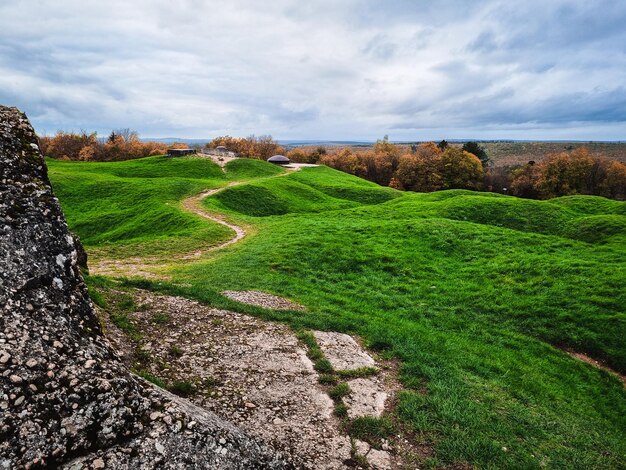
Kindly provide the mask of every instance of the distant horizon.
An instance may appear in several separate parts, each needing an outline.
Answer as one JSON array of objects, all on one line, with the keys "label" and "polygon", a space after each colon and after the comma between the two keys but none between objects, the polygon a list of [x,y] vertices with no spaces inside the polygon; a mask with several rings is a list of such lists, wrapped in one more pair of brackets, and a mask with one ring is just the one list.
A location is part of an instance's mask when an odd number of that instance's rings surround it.
[{"label": "distant horizon", "polygon": [[[529,139],[484,139],[462,138],[442,139],[397,140],[389,139],[390,142],[396,144],[404,144],[430,142],[439,142],[444,140],[450,143],[477,142],[494,143],[501,142],[522,143],[520,142],[555,143],[595,143],[618,144],[626,143],[626,140],[579,140],[557,139],[543,139],[539,140]],[[274,139],[277,143],[282,144],[294,145],[298,144],[307,145],[324,144],[329,145],[334,144],[338,145],[357,144],[374,144],[379,139],[373,140],[366,140],[350,139],[346,140],[334,139],[327,140],[323,139]],[[210,142],[215,138],[195,138],[173,137],[140,137],[141,141],[151,141],[168,143],[171,142],[188,142],[195,143]]]}]

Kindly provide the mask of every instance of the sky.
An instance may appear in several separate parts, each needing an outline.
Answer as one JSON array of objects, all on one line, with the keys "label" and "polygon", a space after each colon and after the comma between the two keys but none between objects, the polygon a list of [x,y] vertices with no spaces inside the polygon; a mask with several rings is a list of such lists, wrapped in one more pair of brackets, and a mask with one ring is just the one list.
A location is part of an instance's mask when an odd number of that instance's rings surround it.
[{"label": "sky", "polygon": [[391,140],[489,139],[567,140],[626,140],[626,0],[527,0],[520,2],[493,0],[248,0],[20,0],[0,2],[0,104],[15,106],[26,112],[39,134],[84,130],[106,136],[112,129],[131,128],[144,137],[211,138],[220,135],[272,135],[275,139],[372,140],[388,135]]}]

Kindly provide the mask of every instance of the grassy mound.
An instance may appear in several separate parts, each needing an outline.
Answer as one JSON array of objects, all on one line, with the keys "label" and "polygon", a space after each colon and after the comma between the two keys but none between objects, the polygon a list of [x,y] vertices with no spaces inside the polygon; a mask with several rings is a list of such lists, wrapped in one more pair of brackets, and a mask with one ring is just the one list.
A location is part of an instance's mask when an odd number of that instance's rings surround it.
[{"label": "grassy mound", "polygon": [[273,176],[285,173],[284,169],[278,166],[263,161],[248,159],[237,159],[231,161],[226,164],[225,169],[229,179],[238,180],[245,180],[249,179]]},{"label": "grassy mound", "polygon": [[166,156],[157,156],[140,159],[130,160],[119,162],[91,162],[87,164],[80,162],[67,162],[49,159],[48,162],[54,169],[71,168],[77,172],[101,175],[109,175],[124,178],[178,178],[201,179],[223,179],[222,171],[220,167],[209,159],[191,156],[182,158],[170,158]]},{"label": "grassy mound", "polygon": [[549,203],[566,207],[578,213],[589,215],[612,214],[626,215],[626,205],[623,201],[618,201],[596,196],[565,196],[563,197],[555,198],[550,200]]},{"label": "grassy mound", "polygon": [[625,255],[626,214],[623,203],[600,198],[577,196],[545,201],[532,201],[485,193],[450,191],[428,194],[400,193],[324,168],[312,168],[282,176],[260,162],[235,161],[215,177],[199,178],[131,176],[141,174],[140,169],[123,176],[84,164],[51,163],[51,177],[73,229],[91,242],[111,237],[121,241],[142,238],[151,242],[170,235],[183,242],[212,226],[179,211],[176,201],[205,187],[220,186],[233,179],[252,180],[219,193],[206,202],[209,208],[253,225],[255,234],[209,261],[171,267],[174,282],[192,287],[176,288],[179,293],[219,305],[221,290],[260,290],[283,295],[309,307],[307,315],[249,310],[300,327],[356,333],[381,354],[400,360],[404,391],[400,394],[397,412],[422,441],[433,443],[435,455],[420,466],[474,466],[482,468],[619,468],[626,467],[626,392],[618,378],[569,356],[561,349],[569,348],[602,360],[618,371],[626,372]]},{"label": "grassy mound", "polygon": [[399,197],[402,193],[387,187],[382,187],[373,183],[327,167],[312,169],[305,169],[292,175],[290,179],[297,181],[312,187],[325,194],[334,198],[352,201],[363,204],[378,204]]},{"label": "grassy mound", "polygon": [[[564,354],[562,347],[584,352],[626,373],[626,337],[624,244],[620,242],[626,217],[615,214],[623,204],[598,198],[576,197],[564,204],[461,191],[426,194],[406,194],[377,205],[359,205],[346,209],[321,211],[288,210],[299,198],[289,190],[277,193],[272,179],[272,203],[289,215],[256,220],[260,235],[215,262],[177,270],[177,278],[193,285],[187,294],[205,298],[208,284],[217,289],[258,289],[288,296],[308,306],[312,315],[287,319],[298,326],[354,332],[365,338],[370,346],[403,361],[402,374],[405,389],[399,403],[399,413],[420,434],[436,442],[437,457],[432,465],[470,463],[479,467],[510,468],[571,467],[610,468],[624,465],[626,395],[620,380]],[[237,208],[257,204],[255,191],[250,191]],[[287,177],[298,179],[306,173]]]},{"label": "grassy mound", "polygon": [[[254,217],[280,215],[291,213],[308,213],[342,209],[365,204],[378,204],[399,197],[401,193],[389,188],[384,188],[356,177],[324,167],[307,168],[294,172],[283,178],[268,178],[248,184],[229,188],[216,195],[213,201],[207,201],[208,207],[217,207],[241,214]],[[215,201],[220,202],[219,206],[214,205]]]},{"label": "grassy mound", "polygon": [[194,215],[183,212],[179,209],[179,201],[204,189],[225,184],[225,178],[221,169],[208,159],[151,157],[144,159],[111,163],[89,163],[48,160],[49,174],[56,194],[63,202],[65,214],[71,227],[81,238],[85,245],[93,247],[105,247],[120,256],[165,253],[175,250],[188,251],[201,244],[217,244],[231,237],[230,230],[218,224],[203,220]]},{"label": "grassy mound", "polygon": [[356,205],[348,201],[338,200],[308,185],[285,178],[275,178],[275,179],[229,188],[217,194],[215,199],[232,211],[251,216],[260,216],[281,215],[289,213],[316,212],[350,207]]}]

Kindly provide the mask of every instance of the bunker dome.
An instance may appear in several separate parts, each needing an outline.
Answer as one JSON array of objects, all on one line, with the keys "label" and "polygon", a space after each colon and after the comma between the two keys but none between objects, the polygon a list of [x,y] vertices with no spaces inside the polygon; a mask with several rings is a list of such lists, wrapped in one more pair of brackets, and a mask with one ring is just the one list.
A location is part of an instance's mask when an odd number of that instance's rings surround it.
[{"label": "bunker dome", "polygon": [[281,165],[289,164],[290,162],[289,158],[285,156],[281,155],[275,155],[271,157],[267,160],[267,161],[274,164]]}]

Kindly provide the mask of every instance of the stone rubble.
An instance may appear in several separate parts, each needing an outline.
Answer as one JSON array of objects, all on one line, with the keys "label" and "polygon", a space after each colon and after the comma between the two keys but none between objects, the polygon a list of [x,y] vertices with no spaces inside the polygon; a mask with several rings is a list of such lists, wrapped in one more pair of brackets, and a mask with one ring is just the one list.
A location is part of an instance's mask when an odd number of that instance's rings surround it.
[{"label": "stone rubble", "polygon": [[359,378],[348,381],[348,385],[350,386],[351,392],[344,400],[348,408],[348,416],[352,418],[360,416],[370,416],[379,417],[383,414],[388,395],[380,378],[375,377]]},{"label": "stone rubble", "polygon": [[367,367],[375,367],[376,363],[372,357],[362,350],[359,344],[350,336],[343,333],[316,331],[314,334],[317,341],[324,354],[335,370],[352,370]]},{"label": "stone rubble", "polygon": [[[151,356],[147,369],[151,374],[169,381],[188,381],[196,384],[197,390],[189,400],[215,413],[291,456],[296,464],[309,469],[344,469],[350,457],[351,444],[348,436],[341,432],[338,419],[333,416],[333,402],[318,383],[318,377],[309,358],[292,331],[285,325],[265,321],[238,313],[207,307],[189,299],[160,295],[143,291],[135,291],[134,302],[141,306],[132,316],[143,336],[140,348]],[[125,344],[118,344],[129,360],[134,346],[127,339]],[[155,323],[153,318],[167,318],[167,324]],[[106,327],[119,340],[114,325]],[[175,345],[180,354],[177,358],[170,353]]]},{"label": "stone rubble", "polygon": [[303,306],[292,301],[279,296],[257,291],[223,291],[222,294],[231,299],[242,303],[261,307],[270,309],[281,310],[298,310],[303,311],[306,309]]},{"label": "stone rubble", "polygon": [[[142,366],[147,372],[169,383],[184,381],[194,384],[194,392],[189,399],[269,443],[275,448],[291,455],[294,463],[305,468],[324,470],[350,468],[351,441],[342,429],[339,419],[333,416],[333,402],[318,382],[319,376],[292,330],[285,325],[266,321],[239,313],[208,307],[192,300],[133,289],[131,294],[137,307],[132,315],[133,322],[143,336],[139,344],[135,344],[112,324],[107,324],[107,334],[130,365],[133,360],[133,350],[138,347],[143,357],[149,356],[149,362]],[[348,380],[352,392],[343,399],[348,406],[348,417],[369,416],[382,416],[388,397],[398,389],[397,382],[390,388],[387,383],[394,378],[381,371],[373,376]],[[314,332],[326,345],[332,344],[332,355],[342,358],[341,365],[348,365],[350,371],[366,366],[378,368],[376,361],[350,336],[337,333]],[[367,458],[372,469],[391,469],[392,454],[389,447],[380,450],[368,447],[359,453]],[[119,296],[123,292],[109,291]]]},{"label": "stone rubble", "polygon": [[104,338],[78,267],[79,250],[68,229],[57,199],[53,196],[44,161],[38,149],[36,136],[26,117],[16,109],[0,106],[0,469],[59,468],[103,468],[128,469],[185,468],[294,468],[271,448],[207,411],[146,383],[130,374]]}]

